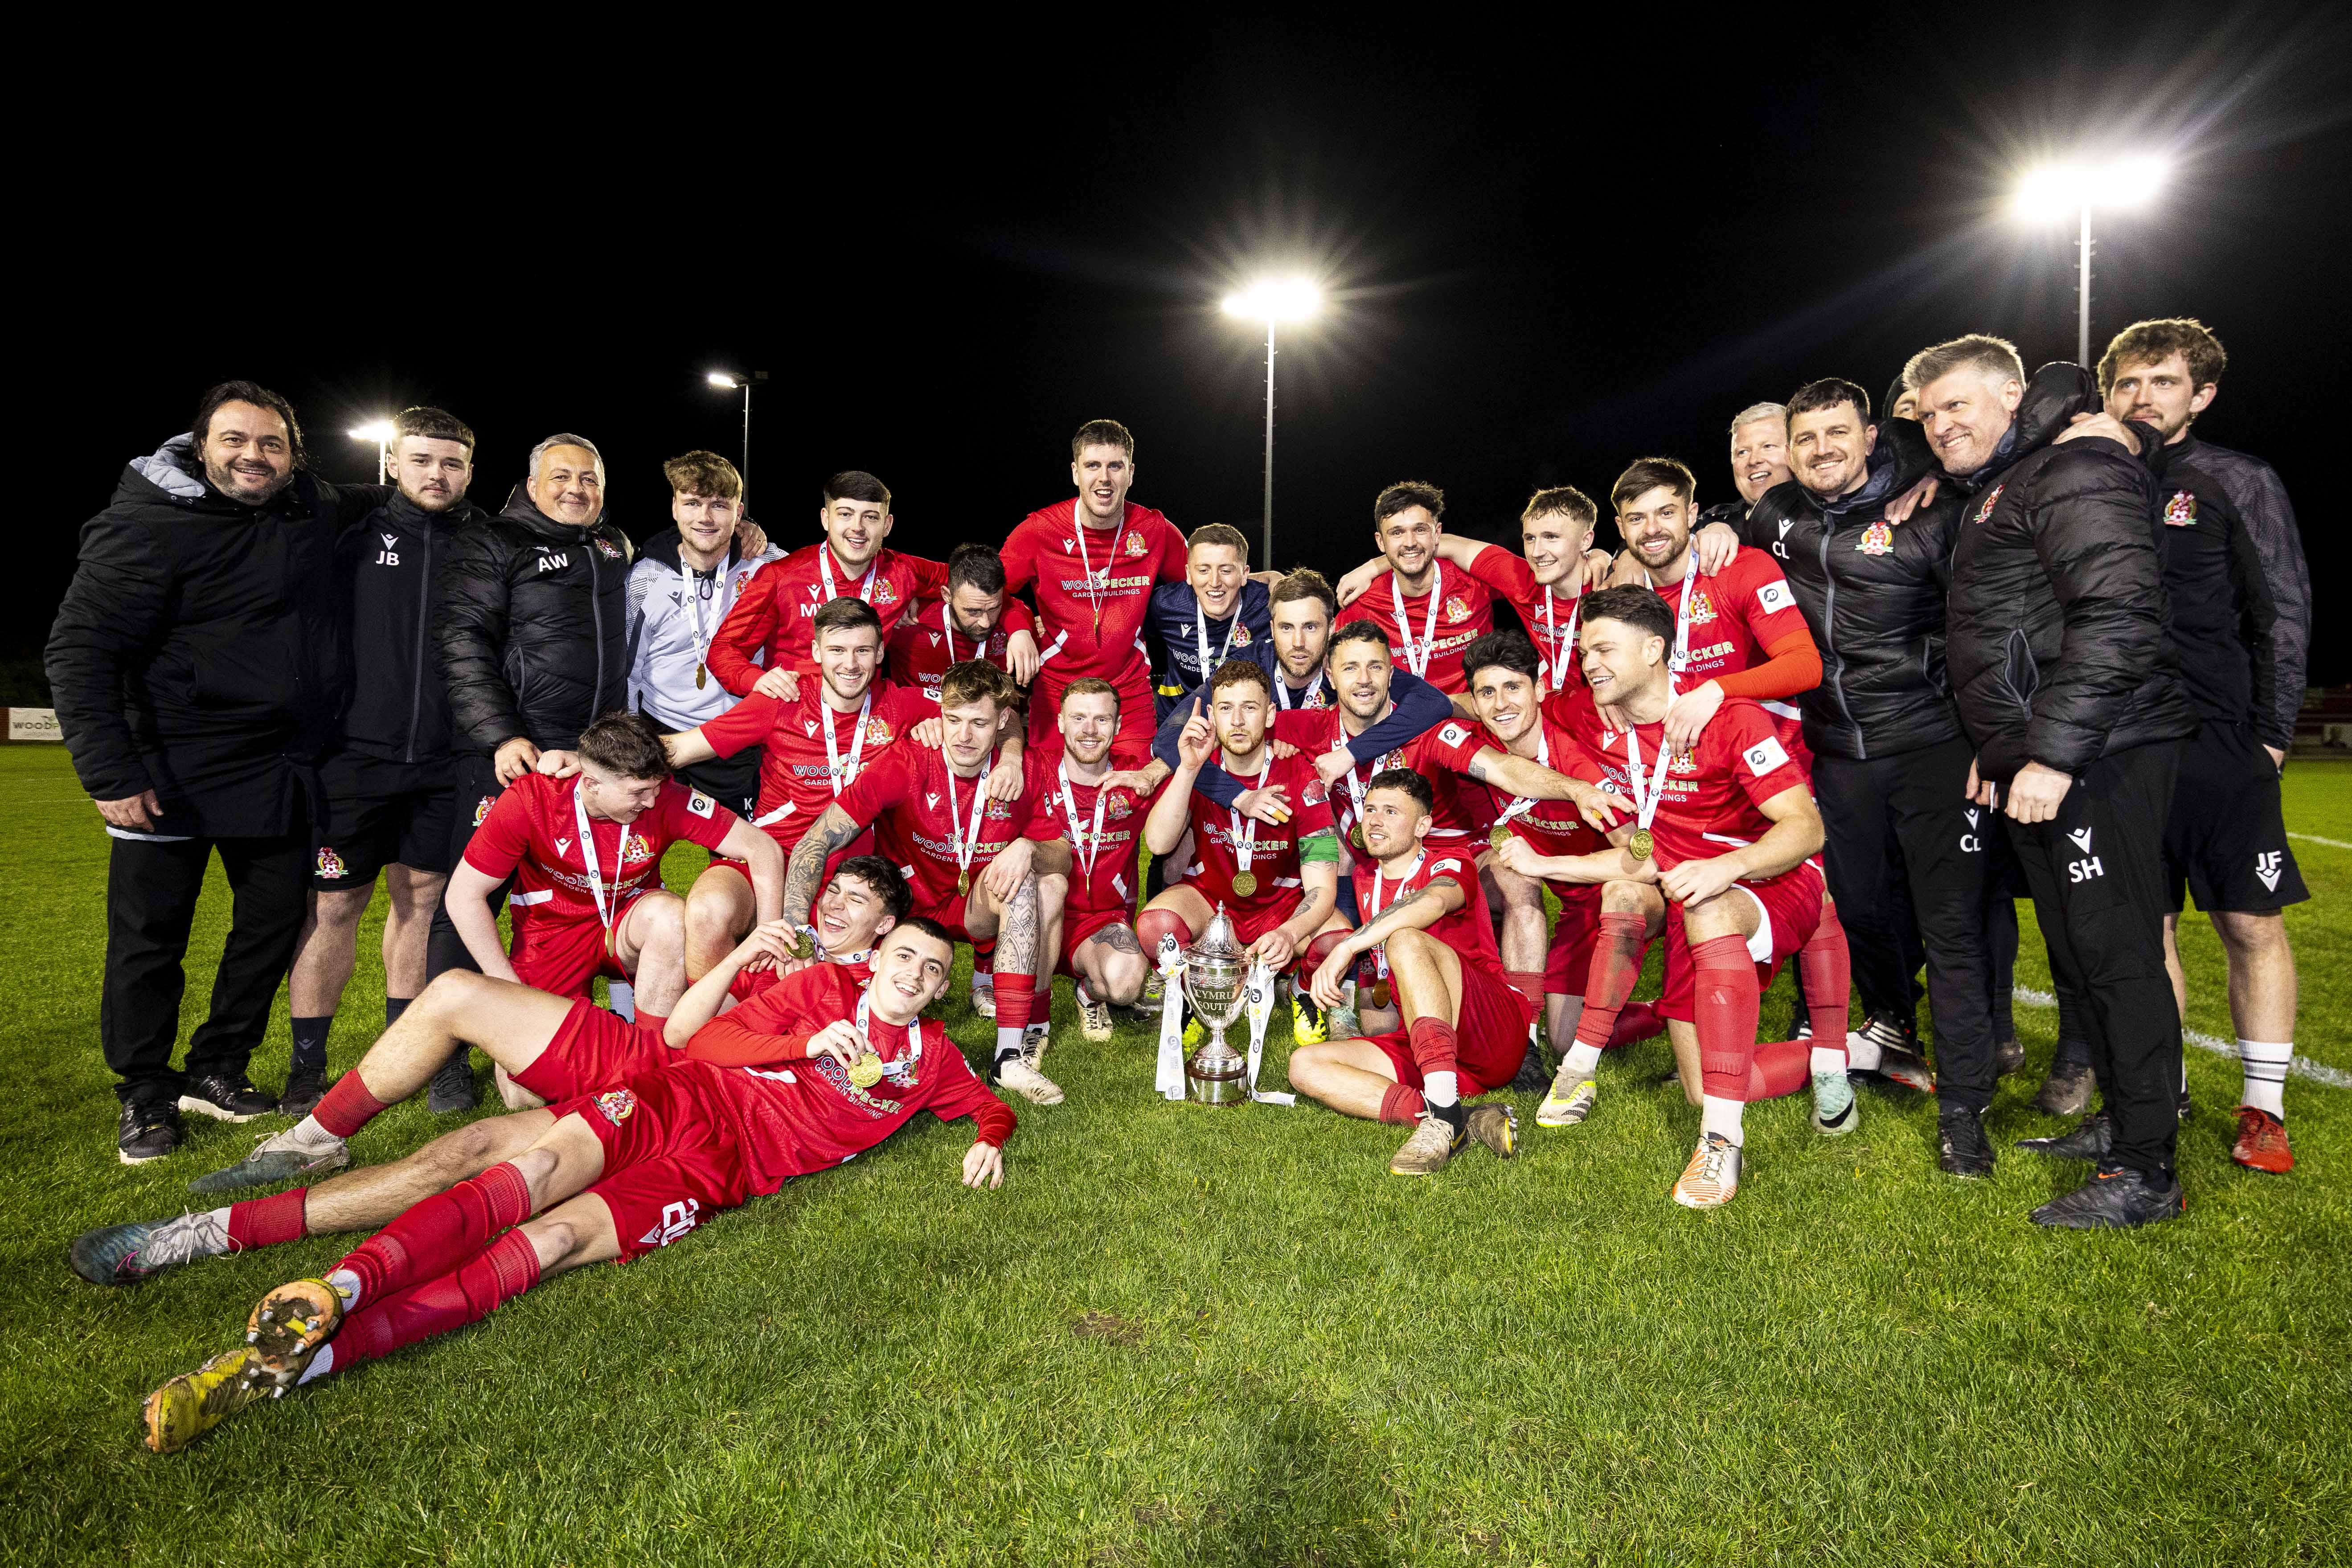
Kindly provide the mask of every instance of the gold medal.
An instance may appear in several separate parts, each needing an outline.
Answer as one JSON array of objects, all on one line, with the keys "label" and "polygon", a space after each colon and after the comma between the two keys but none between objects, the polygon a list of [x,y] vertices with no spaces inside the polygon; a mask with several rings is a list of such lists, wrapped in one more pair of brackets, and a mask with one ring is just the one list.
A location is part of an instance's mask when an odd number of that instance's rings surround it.
[{"label": "gold medal", "polygon": [[698,690],[705,689],[708,683],[707,667],[698,661],[696,672],[695,684]]},{"label": "gold medal", "polygon": [[957,881],[957,890],[960,897],[968,896],[971,889],[971,878],[968,870],[960,870]]},{"label": "gold medal", "polygon": [[796,958],[806,959],[813,956],[816,945],[807,931],[796,931],[793,934],[790,945],[792,952]]},{"label": "gold medal", "polygon": [[879,1056],[869,1051],[856,1059],[846,1069],[846,1076],[853,1085],[861,1089],[869,1089],[878,1083],[886,1074],[884,1065]]},{"label": "gold medal", "polygon": [[1637,860],[1648,859],[1652,855],[1655,844],[1652,834],[1647,828],[1637,828],[1629,837],[1626,847]]},{"label": "gold medal", "polygon": [[1351,825],[1349,835],[1350,843],[1355,849],[1361,851],[1366,847],[1361,822]]},{"label": "gold medal", "polygon": [[1498,824],[1490,834],[1490,846],[1499,847],[1512,837],[1509,828]]},{"label": "gold medal", "polygon": [[1232,881],[1233,891],[1237,898],[1247,899],[1255,895],[1258,885],[1256,877],[1247,869],[1236,873]]},{"label": "gold medal", "polygon": [[1377,1009],[1386,1009],[1390,1005],[1391,994],[1391,986],[1388,981],[1382,980],[1375,983],[1370,989],[1370,997],[1373,1006]]}]

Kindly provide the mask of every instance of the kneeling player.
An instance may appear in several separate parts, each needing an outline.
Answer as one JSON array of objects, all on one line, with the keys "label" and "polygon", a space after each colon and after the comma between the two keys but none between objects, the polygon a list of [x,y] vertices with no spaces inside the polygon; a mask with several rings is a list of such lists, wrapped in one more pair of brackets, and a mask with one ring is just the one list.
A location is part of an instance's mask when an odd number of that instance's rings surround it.
[{"label": "kneeling player", "polygon": [[[1545,1105],[1546,1121],[1581,1121],[1598,1093],[1591,1074],[1632,984],[1641,946],[1663,929],[1668,939],[1668,965],[1687,964],[1701,1088],[1702,1137],[1673,1194],[1683,1205],[1706,1209],[1730,1201],[1739,1178],[1743,1104],[1751,1095],[1761,981],[1802,949],[1804,967],[1828,973],[1843,952],[1830,952],[1821,877],[1807,861],[1822,845],[1822,826],[1803,776],[1782,746],[1769,715],[1743,699],[1727,700],[1687,753],[1664,750],[1664,721],[1674,695],[1667,658],[1675,629],[1672,616],[1654,592],[1628,585],[1587,595],[1580,628],[1584,669],[1595,705],[1579,722],[1584,776],[1606,783],[1636,806],[1636,822],[1612,830],[1612,848],[1577,858],[1521,857],[1526,874],[1603,884],[1601,922],[1583,1019]],[[1810,1059],[1817,1129],[1832,1134],[1850,1130],[1856,1111],[1841,1047],[1821,1044]],[[1661,1011],[1678,1016],[1672,997]]]},{"label": "kneeling player", "polygon": [[[1219,667],[1208,683],[1206,713],[1199,697],[1179,741],[1179,763],[1145,820],[1146,845],[1156,857],[1172,853],[1190,829],[1196,857],[1140,914],[1137,930],[1146,952],[1156,956],[1164,940],[1185,945],[1204,931],[1221,907],[1253,959],[1278,975],[1297,965],[1301,983],[1321,961],[1324,933],[1343,933],[1349,927],[1337,911],[1338,840],[1326,786],[1304,752],[1277,757],[1270,731],[1274,706],[1271,678],[1255,663],[1234,658]],[[1295,804],[1286,821],[1275,826],[1216,805],[1194,785],[1213,754],[1226,773],[1253,790],[1280,789]]]},{"label": "kneeling player", "polygon": [[[775,919],[782,896],[784,856],[769,837],[701,794],[677,784],[656,731],[643,715],[621,712],[600,718],[582,733],[577,750],[580,772],[568,779],[527,773],[504,791],[471,839],[446,890],[448,915],[482,973],[568,997],[586,997],[592,979],[635,980],[637,1013],[650,1025],[667,1017],[685,988],[683,900],[659,888],[659,862],[671,843],[684,838],[748,865],[763,920]],[[511,876],[512,954],[501,947],[488,898]]]},{"label": "kneeling player", "polygon": [[710,1215],[876,1146],[921,1110],[945,1120],[973,1116],[980,1133],[962,1161],[961,1180],[971,1187],[1001,1185],[1013,1112],[976,1080],[944,1031],[919,1016],[949,984],[954,945],[940,928],[917,918],[889,934],[864,986],[835,964],[804,971],[697,1033],[681,1063],[633,1076],[616,1089],[504,1118],[530,1136],[517,1153],[409,1207],[320,1279],[297,1279],[265,1295],[247,1321],[246,1343],[163,1385],[144,1404],[146,1443],[158,1452],[174,1452],[249,1404],[475,1321],[552,1274],[601,1259],[633,1259],[686,1236]]},{"label": "kneeling player", "polygon": [[998,1044],[990,1079],[1040,1104],[1058,1104],[1064,1094],[1041,1070],[1046,1019],[1030,1023],[1038,977],[1050,984],[1052,966],[1039,967],[1044,925],[1054,912],[1040,906],[1039,878],[1068,869],[1068,854],[1051,810],[1055,776],[1033,750],[1023,758],[1027,770],[1016,799],[992,799],[988,789],[1000,740],[1000,718],[1012,708],[1013,692],[1003,672],[976,660],[952,666],[940,681],[942,745],[937,752],[901,744],[877,757],[810,828],[793,853],[783,901],[786,918],[800,921],[831,857],[872,824],[882,853],[913,883],[915,912],[977,948],[996,943]]},{"label": "kneeling player", "polygon": [[1389,1163],[1395,1175],[1426,1175],[1444,1168],[1472,1136],[1506,1159],[1516,1151],[1516,1117],[1507,1104],[1466,1110],[1461,1101],[1508,1085],[1520,1063],[1535,1004],[1506,980],[1475,866],[1466,847],[1428,845],[1435,803],[1428,781],[1411,770],[1387,769],[1370,779],[1359,815],[1364,851],[1353,868],[1355,893],[1366,922],[1333,945],[1311,977],[1314,995],[1326,1009],[1336,1006],[1361,955],[1372,954],[1379,976],[1373,998],[1390,986],[1405,1026],[1401,1032],[1301,1046],[1289,1058],[1289,1079],[1298,1090],[1345,1114],[1412,1125],[1415,1130]]}]

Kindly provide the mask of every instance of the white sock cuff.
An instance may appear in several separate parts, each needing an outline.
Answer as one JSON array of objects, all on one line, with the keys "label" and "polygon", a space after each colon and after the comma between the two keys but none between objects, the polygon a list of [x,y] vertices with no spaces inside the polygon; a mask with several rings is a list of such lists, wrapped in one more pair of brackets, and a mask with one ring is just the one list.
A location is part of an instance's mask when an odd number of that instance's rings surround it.
[{"label": "white sock cuff", "polygon": [[1563,1065],[1580,1079],[1591,1077],[1596,1070],[1602,1053],[1601,1047],[1578,1039],[1566,1053]]},{"label": "white sock cuff", "polygon": [[1744,1146],[1744,1132],[1742,1123],[1744,1102],[1708,1095],[1702,1098],[1702,1134],[1714,1133],[1720,1135],[1737,1146]]},{"label": "white sock cuff", "polygon": [[2241,1037],[2237,1042],[2242,1064],[2277,1064],[2283,1070],[2291,1064],[2294,1054],[2294,1042],[2268,1042],[2250,1040]]},{"label": "white sock cuff", "polygon": [[1809,1056],[1809,1070],[1811,1075],[1843,1074],[1847,1070],[1848,1059],[1846,1051],[1837,1047],[1826,1047],[1817,1044],[1811,1048]]},{"label": "white sock cuff", "polygon": [[1426,1074],[1423,1092],[1425,1103],[1432,1106],[1451,1106],[1458,1101],[1457,1076],[1453,1070]]}]

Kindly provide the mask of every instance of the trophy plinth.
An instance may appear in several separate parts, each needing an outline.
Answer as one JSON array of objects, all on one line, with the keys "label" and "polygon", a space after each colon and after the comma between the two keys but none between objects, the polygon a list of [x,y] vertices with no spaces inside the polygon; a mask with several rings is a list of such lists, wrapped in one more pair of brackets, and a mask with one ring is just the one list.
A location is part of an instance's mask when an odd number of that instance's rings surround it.
[{"label": "trophy plinth", "polygon": [[1221,905],[1201,939],[1186,951],[1181,980],[1186,999],[1211,1036],[1185,1061],[1186,1095],[1192,1102],[1218,1106],[1244,1104],[1250,1100],[1247,1058],[1226,1044],[1224,1034],[1246,1005],[1249,962]]}]

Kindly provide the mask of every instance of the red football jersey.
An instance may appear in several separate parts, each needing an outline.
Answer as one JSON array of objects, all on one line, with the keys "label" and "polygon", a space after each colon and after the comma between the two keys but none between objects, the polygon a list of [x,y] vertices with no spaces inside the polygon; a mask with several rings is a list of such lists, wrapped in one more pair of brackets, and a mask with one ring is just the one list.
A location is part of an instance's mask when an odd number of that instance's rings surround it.
[{"label": "red football jersey", "polygon": [[1383,868],[1367,858],[1358,859],[1351,872],[1357,904],[1364,924],[1369,924],[1399,899],[1434,881],[1450,880],[1463,890],[1462,905],[1426,929],[1439,942],[1455,952],[1466,964],[1480,968],[1500,981],[1505,975],[1492,923],[1484,897],[1474,852],[1469,847],[1425,846],[1416,861],[1408,858],[1402,881],[1383,873]]},{"label": "red football jersey", "polygon": [[[1400,667],[1414,668],[1405,650],[1410,645],[1417,657],[1425,644],[1430,647],[1426,668],[1414,671],[1452,695],[1467,692],[1461,658],[1472,641],[1494,629],[1493,594],[1486,584],[1462,568],[1439,560],[1431,593],[1397,603],[1395,573],[1379,573],[1369,590],[1339,613],[1340,624],[1361,617],[1370,620],[1385,633]],[[1429,617],[1433,601],[1438,605],[1433,625]]]},{"label": "red football jersey", "polygon": [[[494,879],[517,878],[509,900],[517,920],[595,921],[599,918],[581,845],[574,800],[582,777],[556,778],[530,772],[504,790],[467,844],[464,859],[476,869]],[[627,826],[628,845],[625,862],[620,853],[624,825],[593,816],[588,820],[609,913],[657,880],[660,858],[672,843],[686,839],[715,851],[740,818],[708,796],[672,780],[665,783],[654,805]]]},{"label": "red football jersey", "polygon": [[[1743,547],[1715,577],[1699,576],[1687,626],[1687,653],[1676,687],[1685,691],[1716,676],[1743,670],[1765,661],[1769,645],[1793,632],[1809,632],[1808,626],[1778,565],[1763,552]],[[1679,620],[1686,578],[1656,589]]]},{"label": "red football jersey", "polygon": [[1466,570],[1514,608],[1535,643],[1542,664],[1540,677],[1544,690],[1553,690],[1581,684],[1582,677],[1577,644],[1577,613],[1581,595],[1557,595],[1552,588],[1537,583],[1531,567],[1522,556],[1501,546],[1488,545],[1478,552]]},{"label": "red football jersey", "polygon": [[920,1054],[914,1050],[906,1029],[871,1019],[866,1038],[884,1062],[885,1077],[870,1089],[858,1089],[832,1056],[805,1057],[805,1039],[834,1022],[854,1018],[865,982],[844,965],[818,964],[791,974],[707,1025],[688,1043],[686,1061],[660,1070],[692,1076],[698,1097],[714,1100],[735,1131],[751,1191],[771,1194],[790,1178],[835,1165],[885,1141],[919,1110],[929,1110],[943,1121],[971,1115],[1000,1143],[1014,1124],[1011,1110],[975,1078],[961,1053],[937,1021],[919,1019]]},{"label": "red football jersey", "polygon": [[1034,627],[1028,607],[1019,600],[1007,597],[999,626],[987,637],[976,643],[947,621],[944,604],[934,600],[920,606],[914,616],[889,633],[887,645],[887,675],[892,682],[918,690],[933,704],[938,704],[940,681],[952,663],[981,659],[1002,670],[1007,669],[1006,647],[1011,635]]},{"label": "red football jersey", "polygon": [[[755,744],[763,746],[758,824],[789,850],[842,792],[887,749],[936,712],[917,691],[885,681],[873,682],[860,706],[865,715],[863,743],[858,740],[858,712],[841,713],[824,702],[822,673],[803,673],[797,700],[788,702],[754,693],[699,727],[706,742],[723,757]],[[836,790],[825,740],[828,730],[845,773]],[[849,772],[852,749],[858,751],[856,773]]]},{"label": "red football jersey", "polygon": [[[1748,699],[1729,698],[1704,729],[1694,750],[1669,760],[1653,826],[1655,861],[1663,870],[1686,859],[1709,859],[1760,838],[1771,826],[1759,805],[1789,789],[1808,789],[1808,781],[1780,740],[1771,716]],[[1574,772],[1591,782],[1603,782],[1629,801],[1640,800],[1629,780],[1627,731],[1613,729],[1597,709],[1588,709],[1590,728],[1578,733],[1582,753]],[[1643,789],[1654,776],[1664,725],[1654,723],[1637,727]]]},{"label": "red football jersey", "polygon": [[[1181,879],[1214,904],[1222,903],[1231,910],[1275,913],[1294,906],[1302,895],[1300,841],[1315,833],[1337,831],[1327,793],[1307,755],[1301,753],[1272,760],[1268,773],[1232,773],[1244,790],[1276,784],[1284,786],[1293,808],[1289,822],[1280,826],[1244,818],[1238,835],[1233,827],[1234,816],[1195,789],[1187,804],[1194,841],[1194,859]],[[1238,845],[1244,839],[1253,843],[1250,870],[1257,882],[1252,897],[1241,898],[1233,891],[1233,879],[1240,869]],[[1216,760],[1231,773],[1230,763],[1221,752]]]},{"label": "red football jersey", "polygon": [[[804,672],[814,670],[812,622],[818,610],[835,596],[856,596],[869,604],[881,618],[885,638],[918,597],[935,597],[945,591],[946,567],[941,563],[883,549],[864,573],[853,575],[830,557],[828,543],[808,545],[761,567],[743,591],[713,637],[708,661],[710,671],[727,689],[739,695],[749,693],[764,670],[749,658],[755,651],[764,651],[766,668],[787,668]],[[829,569],[832,580],[830,592],[824,576]]]},{"label": "red football jersey", "polygon": [[[985,800],[985,776],[970,779],[952,776],[941,751],[908,745],[891,748],[865,771],[837,802],[856,822],[875,824],[878,850],[911,879],[917,913],[940,909],[956,900],[959,870],[957,823],[971,835],[975,806],[983,814],[968,870],[975,882],[986,865],[1020,837],[1047,842],[1059,836],[1058,824],[1049,810],[1055,771],[1034,749],[1024,752],[1024,779],[1021,796],[1009,802]],[[992,770],[998,759],[992,752],[987,766]]]},{"label": "red football jersey", "polygon": [[[1490,749],[1508,754],[1508,747],[1484,724],[1472,725],[1457,718],[1431,732],[1433,760],[1450,776],[1459,775],[1454,786],[1460,794],[1483,795],[1489,826],[1518,798],[1499,788],[1467,777],[1467,768],[1479,751]],[[1507,824],[1510,831],[1529,840],[1538,852],[1548,856],[1581,855],[1596,851],[1606,844],[1583,820],[1573,802],[1538,799]],[[1541,738],[1535,762],[1568,775],[1585,755],[1573,730],[1554,717],[1549,706],[1538,716]],[[1590,699],[1580,685],[1571,689],[1590,708]]]},{"label": "red football jersey", "polygon": [[[1074,777],[1068,781],[1069,800],[1062,799],[1059,765],[1047,777],[1047,812],[1073,848],[1075,861],[1066,907],[1069,911],[1086,913],[1134,910],[1140,831],[1151,805],[1159,797],[1159,789],[1143,797],[1124,784],[1112,788],[1103,806],[1099,847],[1094,847],[1094,812],[1102,793],[1100,786]],[[1089,872],[1086,859],[1091,848],[1095,857]]]},{"label": "red football jersey", "polygon": [[1183,535],[1159,511],[1129,503],[1116,530],[1081,531],[1075,521],[1077,505],[1075,497],[1032,513],[1015,527],[1001,552],[1009,593],[1033,587],[1043,628],[1041,679],[1050,672],[1055,689],[1080,676],[1111,679],[1149,669],[1141,632],[1155,584],[1186,579],[1187,548]]},{"label": "red football jersey", "polygon": [[[1432,833],[1454,837],[1484,833],[1494,819],[1486,811],[1482,787],[1466,778],[1457,778],[1452,763],[1443,763],[1433,730],[1370,763],[1355,762],[1349,773],[1329,789],[1328,805],[1337,829],[1344,837],[1355,826],[1355,790],[1368,786],[1371,778],[1386,769],[1402,767],[1422,773],[1430,784],[1434,799]],[[1338,708],[1283,710],[1276,715],[1275,736],[1299,748],[1311,771],[1313,758],[1331,750],[1341,730]],[[1457,721],[1449,721],[1440,730],[1461,728]]]}]

